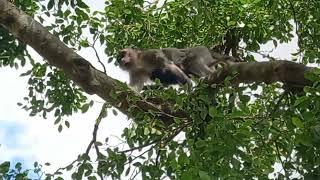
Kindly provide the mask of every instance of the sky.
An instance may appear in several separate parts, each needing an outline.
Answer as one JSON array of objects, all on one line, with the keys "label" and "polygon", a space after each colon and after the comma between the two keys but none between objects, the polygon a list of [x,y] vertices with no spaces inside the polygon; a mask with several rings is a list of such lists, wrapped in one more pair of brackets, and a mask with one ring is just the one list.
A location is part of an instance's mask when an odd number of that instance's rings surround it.
[{"label": "sky", "polygon": [[[4,161],[23,162],[24,167],[32,168],[33,162],[37,161],[42,164],[48,162],[52,163],[50,167],[45,168],[48,172],[67,165],[76,158],[78,154],[85,152],[87,146],[91,139],[94,123],[99,113],[103,100],[95,96],[88,96],[95,101],[95,105],[85,114],[79,113],[67,118],[71,124],[70,129],[64,129],[60,134],[54,124],[54,118],[42,119],[40,116],[30,117],[26,111],[20,108],[16,103],[23,102],[23,97],[28,95],[27,86],[28,77],[20,77],[20,74],[28,70],[28,67],[17,70],[6,67],[0,69],[0,83],[1,81],[0,95],[0,163]],[[107,118],[104,118],[99,128],[98,139],[103,142],[105,137],[109,137],[110,144],[117,144],[123,128],[128,126],[130,122],[125,116],[119,113],[117,117],[110,112]],[[287,60],[291,59],[291,53],[296,51],[297,47],[297,40],[295,37],[291,43],[279,45],[277,49],[269,55],[274,57]],[[122,81],[128,81],[128,75],[117,67],[111,64],[105,63],[108,75]],[[86,59],[90,59],[92,64],[98,68],[101,69],[91,49],[83,49],[78,53]],[[95,9],[103,8],[103,1],[87,0],[88,4]],[[97,47],[100,57],[107,62],[107,58],[104,54],[104,49],[101,47]],[[267,52],[273,48],[273,43],[269,42],[261,48]],[[32,55],[41,60],[42,58],[33,51]],[[261,55],[256,55],[257,59],[262,60]]]}]

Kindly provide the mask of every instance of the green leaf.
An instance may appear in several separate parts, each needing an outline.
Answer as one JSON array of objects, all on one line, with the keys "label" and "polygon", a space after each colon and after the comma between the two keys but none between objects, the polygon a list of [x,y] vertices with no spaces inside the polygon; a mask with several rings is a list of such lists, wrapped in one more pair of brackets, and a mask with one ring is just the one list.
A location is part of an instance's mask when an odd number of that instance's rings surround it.
[{"label": "green leaf", "polygon": [[73,167],[72,163],[70,166],[69,164],[66,168],[67,171],[70,171]]},{"label": "green leaf", "polygon": [[308,102],[308,98],[306,97],[302,97],[298,99],[297,99],[294,104],[294,106],[297,106],[301,104],[306,104],[304,103]]},{"label": "green leaf", "polygon": [[273,39],[272,41],[275,47],[276,49],[278,45],[278,42],[277,41]]},{"label": "green leaf", "polygon": [[118,112],[114,109],[112,109],[113,114],[116,116],[118,115]]},{"label": "green leaf", "polygon": [[88,180],[96,180],[98,179],[94,176],[90,176],[89,175]]},{"label": "green leaf", "polygon": [[183,153],[178,157],[178,161],[181,166],[186,165],[184,164],[189,164],[189,160],[188,156],[184,153]]},{"label": "green leaf", "polygon": [[130,167],[128,167],[125,173],[125,176],[128,176],[130,172]]},{"label": "green leaf", "polygon": [[251,97],[247,95],[243,95],[239,96],[239,97],[242,102],[242,103],[246,103],[250,101]]},{"label": "green leaf", "polygon": [[20,76],[27,76],[31,74],[32,72],[32,70],[28,70],[27,72],[21,74]]},{"label": "green leaf", "polygon": [[100,44],[103,45],[105,41],[105,39],[103,35],[100,35],[99,38]]},{"label": "green leaf", "polygon": [[84,47],[89,47],[90,46],[88,41],[86,40],[81,40],[80,43],[81,46]]},{"label": "green leaf", "polygon": [[190,172],[184,172],[181,177],[182,180],[193,180],[192,175]]},{"label": "green leaf", "polygon": [[216,108],[212,106],[210,106],[209,109],[209,116],[213,118],[218,114],[218,112]]},{"label": "green leaf", "polygon": [[61,132],[63,128],[61,124],[58,126],[58,132]]},{"label": "green leaf", "polygon": [[81,109],[82,113],[83,113],[87,112],[90,106],[90,105],[91,104],[87,103],[83,105]]},{"label": "green leaf", "polygon": [[48,10],[51,10],[53,8],[55,1],[56,0],[49,0],[47,7]]},{"label": "green leaf", "polygon": [[300,143],[304,145],[305,146],[312,147],[313,146],[311,140],[311,138],[307,136],[302,134],[302,135],[297,136],[296,141],[296,143]]},{"label": "green leaf", "polygon": [[150,133],[149,127],[145,127],[144,130],[144,135],[149,135]]},{"label": "green leaf", "polygon": [[15,169],[17,169],[19,171],[22,169],[22,165],[19,161],[17,164],[16,162]]},{"label": "green leaf", "polygon": [[210,180],[211,179],[210,176],[206,173],[208,172],[200,171],[199,170],[199,175],[201,180]]},{"label": "green leaf", "polygon": [[10,162],[8,161],[6,161],[1,164],[0,165],[0,174],[5,174],[9,171],[10,167]]},{"label": "green leaf", "polygon": [[296,117],[292,117],[292,123],[297,127],[301,129],[305,128],[304,127],[304,124],[303,123],[300,119]]},{"label": "green leaf", "polygon": [[69,121],[65,121],[65,124],[67,128],[70,128],[70,124]]},{"label": "green leaf", "polygon": [[61,120],[61,116],[60,116],[54,121],[54,125],[58,124]]},{"label": "green leaf", "polygon": [[51,164],[47,162],[45,164],[46,166],[50,166]]},{"label": "green leaf", "polygon": [[90,176],[89,175],[88,180],[96,180],[98,179],[94,176]]},{"label": "green leaf", "polygon": [[38,162],[34,162],[34,168],[38,167],[39,163],[38,165]]},{"label": "green leaf", "polygon": [[137,167],[141,167],[139,166],[143,165],[139,162],[135,162],[133,165],[133,166]]},{"label": "green leaf", "polygon": [[84,1],[79,1],[79,0],[77,1],[77,5],[81,8],[87,9],[90,7],[83,2]]},{"label": "green leaf", "polygon": [[306,72],[304,76],[306,76],[304,77],[311,81],[320,81],[320,77],[319,74],[315,73],[315,71],[309,71],[311,72]]},{"label": "green leaf", "polygon": [[124,13],[127,14],[131,14],[132,13],[131,10],[127,9],[124,9]]}]

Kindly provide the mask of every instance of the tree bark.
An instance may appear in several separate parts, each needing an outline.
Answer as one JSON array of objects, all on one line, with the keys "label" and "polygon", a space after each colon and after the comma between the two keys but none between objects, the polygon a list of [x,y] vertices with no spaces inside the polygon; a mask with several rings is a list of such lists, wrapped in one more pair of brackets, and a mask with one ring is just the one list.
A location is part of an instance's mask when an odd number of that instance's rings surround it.
[{"label": "tree bark", "polygon": [[209,84],[218,84],[222,82],[227,76],[233,76],[233,72],[235,77],[231,80],[232,84],[244,83],[263,82],[269,84],[275,82],[281,82],[288,86],[295,87],[303,87],[307,85],[312,85],[312,82],[305,78],[304,74],[313,68],[307,66],[289,61],[280,61],[256,62],[233,62],[227,61],[222,63],[223,67],[210,75],[206,79]]}]

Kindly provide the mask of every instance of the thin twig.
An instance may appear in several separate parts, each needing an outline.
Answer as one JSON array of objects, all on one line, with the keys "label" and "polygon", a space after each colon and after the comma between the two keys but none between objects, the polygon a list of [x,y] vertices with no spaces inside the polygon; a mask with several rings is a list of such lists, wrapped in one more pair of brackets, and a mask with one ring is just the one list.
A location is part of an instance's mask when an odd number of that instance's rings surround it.
[{"label": "thin twig", "polygon": [[156,160],[155,165],[158,166],[160,155],[160,150],[161,152],[160,148],[157,152]]},{"label": "thin twig", "polygon": [[142,171],[140,170],[138,170],[132,178],[133,173],[131,176],[129,180],[134,180],[137,175]]},{"label": "thin twig", "polygon": [[288,93],[288,91],[287,93],[286,91],[282,93],[279,98],[274,107],[272,111],[270,112],[268,117],[272,117],[270,116],[275,113],[278,109],[280,105],[281,102]]},{"label": "thin twig", "polygon": [[[264,52],[268,53],[266,54],[260,51],[255,52],[246,50],[248,53],[253,54],[258,54],[262,56],[264,58],[266,58],[270,60],[271,61],[277,61],[278,59],[274,57],[270,56],[270,53],[274,50],[268,51],[266,52],[265,50]],[[239,48],[244,51],[246,49],[243,48]]]},{"label": "thin twig", "polygon": [[168,118],[173,118],[171,119],[176,118],[188,120],[188,118],[182,117],[177,117],[171,114],[165,112],[160,108],[155,105],[154,104],[144,100],[144,104],[145,103],[149,105],[155,109],[159,111],[154,113],[159,114],[166,116]]},{"label": "thin twig", "polygon": [[[296,13],[294,6],[291,1],[292,0],[288,0],[290,8],[292,12],[293,18],[295,25],[295,32],[297,35],[300,42],[300,35],[298,31],[298,23]],[[299,48],[300,48],[300,44],[298,43]]]},{"label": "thin twig", "polygon": [[157,139],[148,143],[137,147],[133,147],[133,148],[121,151],[119,151],[119,153],[123,153],[132,152],[132,151],[146,147],[158,142],[161,141],[161,137],[160,139]]},{"label": "thin twig", "polygon": [[270,153],[270,152],[266,143],[264,140],[264,136],[254,127],[251,128],[257,133],[260,138],[260,140],[262,144],[266,151]]},{"label": "thin twig", "polygon": [[289,175],[286,169],[283,161],[282,161],[279,149],[278,144],[279,143],[275,142],[275,145],[278,158],[280,161],[285,174],[285,176],[288,180],[289,179]]},{"label": "thin twig", "polygon": [[53,175],[57,174],[60,170],[64,170],[68,168],[68,167],[72,165],[78,161],[78,159],[76,159],[74,160],[66,166],[65,167],[61,167],[56,170],[53,174]]},{"label": "thin twig", "polygon": [[99,149],[96,144],[96,139],[99,126],[100,123],[106,112],[105,113],[107,105],[105,102],[102,106],[100,113],[97,119],[96,120],[94,127],[93,134],[92,132],[93,136],[92,139],[88,146],[86,150],[86,155],[89,156],[90,149],[94,143],[95,146],[95,150],[96,149],[97,156],[99,156],[100,152],[99,153]]},{"label": "thin twig", "polygon": [[130,165],[133,161],[142,156],[151,150],[154,146],[150,147],[150,148],[139,155],[137,156],[133,156],[134,158],[129,162],[125,164],[125,165],[130,163]]},{"label": "thin twig", "polygon": [[103,72],[106,73],[106,69],[104,64],[102,62],[97,51],[95,47],[95,45],[98,39],[99,35],[98,34],[95,40],[94,38],[94,41],[92,45],[91,46],[91,47],[94,51],[99,63],[100,63],[103,68]]},{"label": "thin twig", "polygon": [[[96,141],[97,134],[98,128],[106,108],[106,102],[102,107],[102,108],[98,117],[94,126],[93,135],[93,137],[86,149],[85,154],[88,158],[90,150],[92,146]],[[55,174],[59,172],[61,170],[63,170],[72,165],[80,159],[75,159],[75,160],[71,162],[71,163],[64,167],[60,168],[59,168],[53,173]],[[98,147],[95,145],[97,155],[98,157],[100,153]],[[85,158],[84,163],[88,160],[86,159]],[[104,178],[99,177],[102,179]]]},{"label": "thin twig", "polygon": [[[132,152],[132,151],[146,147],[159,142],[163,140],[163,138],[158,138],[160,139],[157,139],[148,143],[137,147],[133,147],[133,148],[121,151],[119,151],[119,153],[123,153]],[[172,133],[169,137],[165,138],[165,140],[163,144],[165,144],[171,140],[184,129],[187,125],[191,124],[191,121],[184,124],[184,125],[179,128],[176,129],[173,134]]]}]

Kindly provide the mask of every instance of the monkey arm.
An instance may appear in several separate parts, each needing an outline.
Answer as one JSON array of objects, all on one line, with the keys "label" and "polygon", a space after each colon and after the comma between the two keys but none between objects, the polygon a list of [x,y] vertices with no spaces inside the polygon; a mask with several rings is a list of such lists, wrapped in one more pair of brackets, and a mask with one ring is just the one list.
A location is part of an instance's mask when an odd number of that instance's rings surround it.
[{"label": "monkey arm", "polygon": [[187,83],[191,85],[192,83],[190,78],[178,67],[175,64],[172,63],[168,64],[167,65],[166,69],[167,69],[177,77],[177,81],[181,84],[185,84]]},{"label": "monkey arm", "polygon": [[149,77],[142,73],[136,72],[134,73],[129,73],[130,80],[129,85],[134,90],[138,92],[140,92],[143,88],[145,82],[148,81]]}]

